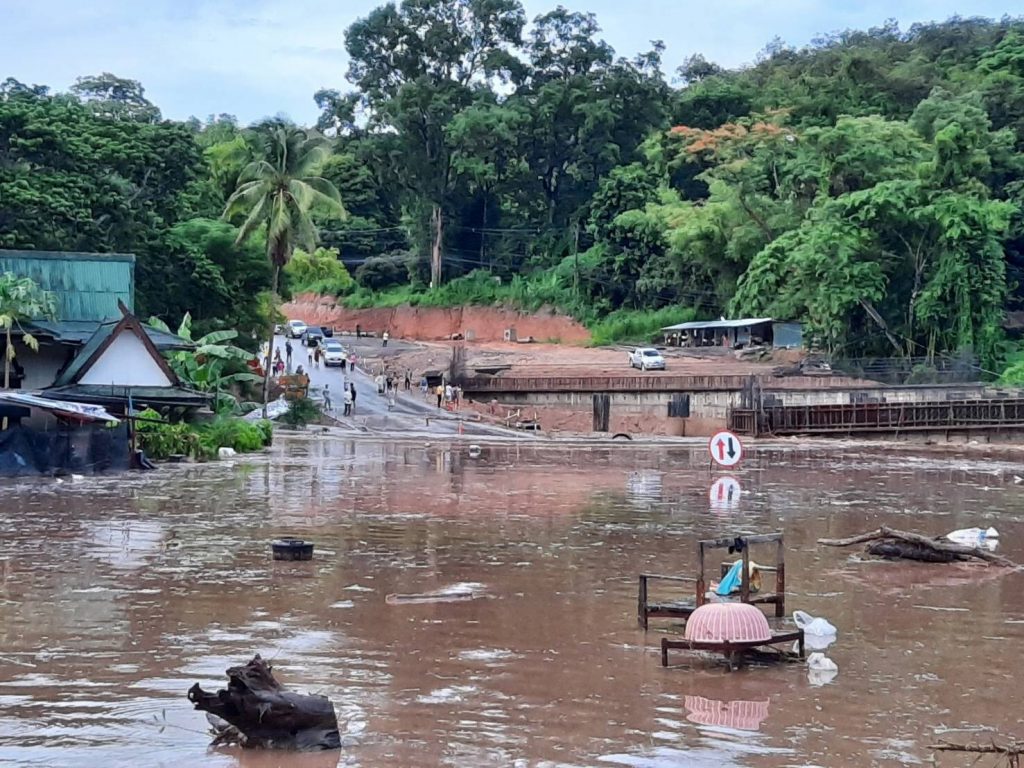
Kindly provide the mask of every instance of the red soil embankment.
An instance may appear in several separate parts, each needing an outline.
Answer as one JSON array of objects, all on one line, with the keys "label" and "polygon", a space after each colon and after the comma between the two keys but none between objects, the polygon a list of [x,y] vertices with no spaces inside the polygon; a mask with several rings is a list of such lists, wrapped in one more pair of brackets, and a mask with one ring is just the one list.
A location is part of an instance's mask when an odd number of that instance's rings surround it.
[{"label": "red soil embankment", "polygon": [[525,313],[514,310],[494,307],[470,306],[447,308],[401,306],[395,308],[347,309],[332,297],[313,294],[299,294],[280,308],[289,319],[299,319],[311,325],[327,325],[342,330],[354,331],[358,323],[363,331],[379,333],[387,330],[392,337],[423,341],[447,340],[456,334],[479,341],[502,341],[506,329],[514,329],[519,339],[531,337],[539,341],[556,340],[563,343],[582,344],[590,340],[589,330],[571,318],[551,312]]}]

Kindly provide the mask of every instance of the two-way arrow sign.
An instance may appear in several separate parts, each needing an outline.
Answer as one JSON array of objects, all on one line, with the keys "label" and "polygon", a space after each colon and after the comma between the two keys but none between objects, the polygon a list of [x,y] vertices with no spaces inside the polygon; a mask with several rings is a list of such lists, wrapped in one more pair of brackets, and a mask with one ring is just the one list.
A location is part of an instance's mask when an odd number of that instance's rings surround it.
[{"label": "two-way arrow sign", "polygon": [[709,442],[709,452],[713,461],[722,467],[732,467],[739,463],[743,455],[743,445],[736,435],[728,431],[721,431],[712,436]]}]

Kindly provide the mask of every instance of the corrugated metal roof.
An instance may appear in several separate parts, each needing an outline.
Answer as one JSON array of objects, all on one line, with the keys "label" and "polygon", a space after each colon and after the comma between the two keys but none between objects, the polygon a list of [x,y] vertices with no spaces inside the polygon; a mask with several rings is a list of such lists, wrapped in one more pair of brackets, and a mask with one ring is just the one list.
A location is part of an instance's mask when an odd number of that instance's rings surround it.
[{"label": "corrugated metal roof", "polygon": [[733,320],[701,321],[688,322],[670,326],[664,327],[660,330],[667,331],[709,329],[735,328],[755,325],[772,322],[772,318],[746,318]]},{"label": "corrugated metal roof", "polygon": [[11,250],[0,250],[0,273],[11,272],[18,276],[31,278],[42,288],[56,295],[58,321],[102,321],[120,317],[117,301],[122,301],[130,311],[134,311],[134,254],[105,254]]},{"label": "corrugated metal roof", "polygon": [[[37,320],[23,324],[23,329],[37,336],[48,336],[63,344],[76,345],[85,344],[96,332],[99,327],[105,324],[94,321],[58,321]],[[181,349],[191,349],[195,347],[193,343],[172,333],[144,324],[147,334],[156,347],[162,351]],[[111,328],[117,321],[108,321]],[[19,330],[14,329],[13,333],[18,336]]]}]

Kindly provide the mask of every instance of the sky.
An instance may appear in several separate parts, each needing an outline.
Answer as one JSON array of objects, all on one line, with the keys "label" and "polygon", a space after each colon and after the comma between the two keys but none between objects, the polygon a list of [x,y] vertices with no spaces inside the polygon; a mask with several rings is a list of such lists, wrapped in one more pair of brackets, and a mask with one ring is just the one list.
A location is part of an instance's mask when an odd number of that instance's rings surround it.
[{"label": "sky", "polygon": [[[315,123],[317,112],[312,93],[323,87],[347,90],[344,30],[355,20],[368,14],[382,0],[86,0],[0,0],[4,44],[0,48],[0,81],[9,77],[63,91],[79,76],[106,72],[140,81],[165,117],[180,120],[222,113],[233,114],[244,124],[281,113],[302,124]],[[690,54],[701,53],[708,59],[730,68],[753,62],[758,52],[776,36],[796,48],[823,34],[850,28],[867,29],[894,17],[904,29],[917,22],[944,20],[954,15],[997,17],[1022,11],[1018,2],[983,0],[659,0],[561,0],[571,10],[594,12],[603,29],[602,36],[621,55],[630,56],[648,49],[650,40],[661,39],[667,46],[663,64],[668,75]],[[529,19],[554,8],[559,0],[522,0]]]}]

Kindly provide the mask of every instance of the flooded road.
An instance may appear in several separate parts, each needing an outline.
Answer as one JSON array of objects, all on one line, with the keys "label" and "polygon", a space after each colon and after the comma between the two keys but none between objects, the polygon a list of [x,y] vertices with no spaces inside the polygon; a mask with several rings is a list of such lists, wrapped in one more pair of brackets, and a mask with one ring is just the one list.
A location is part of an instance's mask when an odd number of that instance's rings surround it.
[{"label": "flooded road", "polygon": [[[1017,712],[1015,676],[1024,642],[1024,575],[991,569],[855,563],[849,551],[816,547],[818,536],[843,537],[883,524],[935,534],[973,525],[998,527],[1004,555],[1024,562],[1023,466],[1011,462],[836,448],[827,453],[761,449],[734,472],[743,492],[733,509],[708,502],[711,480],[704,447],[552,447],[483,445],[479,457],[462,445],[279,438],[271,454],[231,465],[162,468],[158,473],[66,482],[4,480],[0,510],[0,764],[18,766],[350,766],[669,766],[912,765],[928,763],[928,744],[987,728],[1024,736]],[[839,628],[839,642],[828,651],[841,671],[828,685],[813,685],[802,665],[733,671],[699,659],[663,670],[656,650],[668,622],[654,622],[646,635],[636,624],[636,573],[692,574],[697,539],[741,530],[786,533],[788,610],[825,616]],[[219,688],[225,667],[245,662],[255,651],[270,659],[285,685],[330,696],[337,705],[344,749],[339,753],[294,756],[209,748],[205,720],[184,698],[192,683]],[[313,540],[318,548],[312,563],[272,562],[268,543],[284,534]],[[401,599],[436,592],[449,600]],[[968,765],[946,756],[940,765]]]}]

